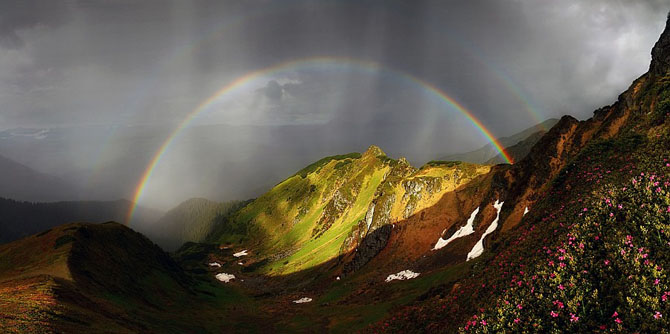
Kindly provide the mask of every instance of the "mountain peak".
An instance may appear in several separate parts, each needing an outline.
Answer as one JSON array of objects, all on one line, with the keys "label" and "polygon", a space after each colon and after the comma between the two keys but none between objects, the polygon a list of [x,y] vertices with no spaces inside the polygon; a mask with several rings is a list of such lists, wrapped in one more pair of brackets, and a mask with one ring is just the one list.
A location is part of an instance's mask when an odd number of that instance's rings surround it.
[{"label": "mountain peak", "polygon": [[379,156],[381,155],[386,156],[386,155],[382,149],[375,145],[371,145],[365,152],[364,155],[367,156],[372,156],[374,157]]},{"label": "mountain peak", "polygon": [[650,67],[650,73],[654,75],[664,75],[670,71],[670,13],[669,13],[665,28],[659,39],[654,46],[652,50],[652,59]]}]

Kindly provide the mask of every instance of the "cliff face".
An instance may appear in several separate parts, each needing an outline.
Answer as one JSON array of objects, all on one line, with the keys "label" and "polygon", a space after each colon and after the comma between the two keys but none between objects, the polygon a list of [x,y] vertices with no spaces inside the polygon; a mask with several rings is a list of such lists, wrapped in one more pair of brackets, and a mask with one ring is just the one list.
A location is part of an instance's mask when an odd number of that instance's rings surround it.
[{"label": "cliff face", "polygon": [[654,46],[651,53],[652,55],[652,59],[649,71],[649,73],[655,76],[663,76],[667,74],[670,69],[670,16],[669,14],[665,29],[660,38]]}]

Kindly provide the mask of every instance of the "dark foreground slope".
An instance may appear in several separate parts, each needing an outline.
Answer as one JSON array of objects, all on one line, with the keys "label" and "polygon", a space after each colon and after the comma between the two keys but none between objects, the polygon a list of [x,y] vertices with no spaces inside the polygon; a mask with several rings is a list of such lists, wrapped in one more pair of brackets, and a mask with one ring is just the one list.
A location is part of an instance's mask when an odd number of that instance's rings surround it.
[{"label": "dark foreground slope", "polygon": [[207,282],[199,282],[189,278],[172,258],[143,236],[118,223],[99,224],[68,224],[4,245],[0,246],[0,332],[7,333],[208,333],[223,332],[229,324],[218,316],[214,309],[224,310],[226,298]]}]

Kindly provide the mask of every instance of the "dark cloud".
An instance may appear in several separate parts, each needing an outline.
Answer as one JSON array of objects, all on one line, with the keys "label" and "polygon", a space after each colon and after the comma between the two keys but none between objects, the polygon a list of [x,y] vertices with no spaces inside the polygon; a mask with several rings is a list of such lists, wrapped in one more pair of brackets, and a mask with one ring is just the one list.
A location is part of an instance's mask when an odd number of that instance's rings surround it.
[{"label": "dark cloud", "polygon": [[0,46],[7,48],[17,48],[23,46],[23,39],[19,36],[22,30],[38,27],[50,28],[65,23],[69,18],[69,5],[67,1],[55,0],[51,1],[29,0],[6,0],[0,2]]},{"label": "dark cloud", "polygon": [[266,97],[272,100],[281,100],[283,93],[283,87],[275,80],[270,80],[265,87],[261,89],[261,90]]},{"label": "dark cloud", "polygon": [[[224,99],[194,121],[200,124],[223,123],[233,126],[295,127],[274,137],[267,128],[249,137],[240,153],[228,147],[222,155],[240,164],[233,170],[243,172],[245,151],[264,156],[265,139],[291,153],[276,156],[276,170],[290,170],[280,161],[291,161],[291,169],[323,152],[338,153],[378,144],[394,155],[406,155],[418,163],[449,152],[473,149],[487,141],[461,114],[426,86],[430,84],[465,106],[496,135],[505,136],[542,120],[568,113],[580,118],[588,117],[595,108],[609,103],[649,66],[651,48],[661,31],[670,5],[666,0],[626,1],[596,0],[498,0],[464,1],[422,0],[413,1],[201,0],[188,1],[174,0],[5,0],[0,3],[0,130],[17,127],[68,127],[157,125],[169,130],[204,101],[238,78],[275,65],[309,57],[326,56],[360,60],[351,64],[326,62],[265,72],[226,94]],[[185,157],[205,144],[193,140],[180,146]],[[100,140],[100,150],[122,151],[113,140]],[[163,182],[168,182],[197,165],[175,168]],[[70,157],[76,165],[74,175],[88,164]],[[375,62],[379,67],[362,66],[361,62]],[[234,144],[240,139],[217,138]],[[244,163],[266,165],[257,160]],[[217,141],[208,144],[214,151]]]}]

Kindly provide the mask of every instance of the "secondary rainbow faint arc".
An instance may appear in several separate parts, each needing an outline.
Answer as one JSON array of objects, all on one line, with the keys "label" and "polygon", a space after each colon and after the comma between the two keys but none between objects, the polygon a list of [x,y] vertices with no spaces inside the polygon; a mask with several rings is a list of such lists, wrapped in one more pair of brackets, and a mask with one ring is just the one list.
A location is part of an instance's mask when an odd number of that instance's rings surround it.
[{"label": "secondary rainbow faint arc", "polygon": [[130,224],[138,203],[153,172],[170,145],[183,129],[188,126],[193,119],[206,110],[211,105],[225,95],[259,77],[283,70],[295,69],[308,65],[331,65],[335,64],[360,67],[364,69],[382,71],[399,76],[417,85],[427,91],[437,96],[464,116],[491,142],[507,163],[513,163],[511,158],[494,136],[473,114],[460,103],[432,84],[407,73],[385,67],[380,64],[374,62],[356,59],[340,57],[308,57],[281,63],[248,73],[235,79],[216,92],[200,104],[184,118],[158,149],[145,170],[135,190],[131,207],[127,216],[126,225]]}]

